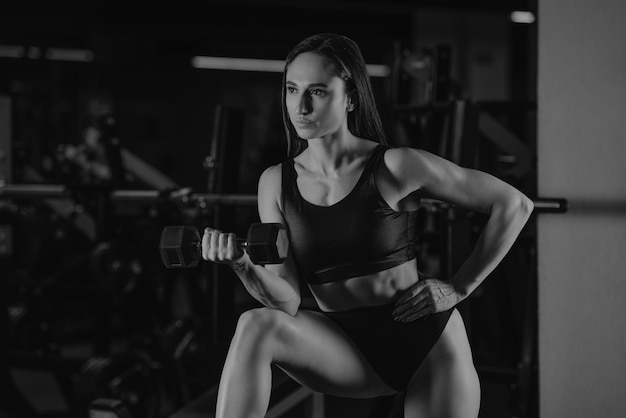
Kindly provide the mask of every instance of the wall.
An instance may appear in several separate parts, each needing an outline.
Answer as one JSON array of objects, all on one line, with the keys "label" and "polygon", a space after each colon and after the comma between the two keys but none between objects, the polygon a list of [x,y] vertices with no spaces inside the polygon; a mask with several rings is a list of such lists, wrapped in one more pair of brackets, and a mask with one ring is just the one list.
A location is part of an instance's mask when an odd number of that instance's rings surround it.
[{"label": "wall", "polygon": [[626,132],[624,100],[626,96],[626,27],[623,22],[626,11],[626,3],[615,0],[584,1],[554,0],[539,3],[538,68],[538,175],[540,196],[567,197],[570,202],[570,211],[564,215],[541,215],[538,223],[540,417],[623,417],[626,410],[626,305],[626,186]]}]

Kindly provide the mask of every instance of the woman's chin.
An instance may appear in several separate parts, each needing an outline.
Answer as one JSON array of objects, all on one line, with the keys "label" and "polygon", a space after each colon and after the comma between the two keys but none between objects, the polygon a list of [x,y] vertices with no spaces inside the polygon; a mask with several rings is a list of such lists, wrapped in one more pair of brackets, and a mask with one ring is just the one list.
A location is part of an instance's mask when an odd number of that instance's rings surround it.
[{"label": "woman's chin", "polygon": [[309,130],[298,130],[297,133],[300,138],[306,141],[317,138],[319,137],[315,135],[315,133]]}]

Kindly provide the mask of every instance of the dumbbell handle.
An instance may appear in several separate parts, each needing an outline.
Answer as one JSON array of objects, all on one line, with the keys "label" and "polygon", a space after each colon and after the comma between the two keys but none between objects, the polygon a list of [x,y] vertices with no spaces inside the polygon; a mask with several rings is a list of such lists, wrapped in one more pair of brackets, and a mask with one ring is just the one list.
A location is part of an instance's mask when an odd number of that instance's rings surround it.
[{"label": "dumbbell handle", "polygon": [[[237,248],[243,251],[247,249],[248,248],[248,244],[245,240],[240,238],[236,238],[236,244]],[[202,246],[202,239],[200,238],[199,240],[195,240],[190,244],[193,244],[201,254]]]}]

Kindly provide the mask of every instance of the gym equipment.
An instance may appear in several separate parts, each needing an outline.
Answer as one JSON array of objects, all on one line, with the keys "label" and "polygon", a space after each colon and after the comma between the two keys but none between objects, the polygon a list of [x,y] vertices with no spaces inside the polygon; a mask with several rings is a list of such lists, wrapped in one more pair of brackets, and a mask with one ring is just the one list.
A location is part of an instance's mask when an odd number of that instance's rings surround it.
[{"label": "gym equipment", "polygon": [[51,318],[46,318],[43,312],[37,312],[36,308],[29,306],[28,301],[20,301],[9,306],[9,326],[7,340],[10,349],[34,352],[57,353],[59,348],[58,343],[58,325],[53,322]]},{"label": "gym equipment", "polygon": [[[206,207],[214,205],[233,206],[257,206],[257,196],[248,194],[216,194],[194,193],[187,189],[183,189],[166,194],[158,190],[114,190],[109,193],[113,203],[135,203],[140,205],[150,203],[156,203],[161,200],[188,206]],[[40,184],[36,183],[20,184],[9,183],[0,185],[0,199],[19,198],[43,199],[47,198],[64,199],[72,199],[72,192],[68,186],[60,184]],[[565,213],[568,209],[568,200],[564,198],[549,198],[538,197],[533,199],[535,210],[540,209],[542,213]],[[421,204],[428,207],[446,208],[453,205],[435,199],[423,198]]]},{"label": "gym equipment", "polygon": [[203,322],[196,319],[188,318],[186,319],[177,319],[168,324],[158,335],[158,347],[157,358],[168,373],[176,376],[178,396],[180,400],[188,401],[200,394],[217,381],[221,373],[221,366],[225,360],[226,354],[226,348],[210,343],[210,331]]},{"label": "gym equipment", "polygon": [[92,402],[89,408],[89,417],[92,418],[134,418],[133,417],[125,403],[118,399],[113,399],[101,398]]},{"label": "gym equipment", "polygon": [[105,241],[96,245],[89,255],[88,260],[90,276],[99,290],[103,290],[111,296],[119,299],[131,294],[136,288],[143,270],[143,265],[138,255],[126,243],[115,241]]},{"label": "gym equipment", "polygon": [[[302,416],[308,418],[321,418],[325,416],[325,395],[302,386],[293,380],[280,369],[273,365],[272,394],[268,410],[265,416],[267,418],[278,418],[286,416]],[[201,417],[214,418],[214,412],[216,408],[218,389],[218,385],[215,385],[181,409],[170,416],[169,418],[178,418]],[[304,415],[293,415],[294,409],[304,404],[305,408]]]},{"label": "gym equipment", "polygon": [[[283,225],[279,223],[256,223],[251,225],[248,231],[247,241],[237,240],[238,247],[248,252],[253,263],[262,265],[267,264],[280,264],[286,259],[288,248],[288,239]],[[164,228],[161,235],[160,246],[161,257],[165,266],[169,268],[184,268],[197,266],[201,258],[201,236],[196,228],[188,226],[170,226]]]},{"label": "gym equipment", "polygon": [[12,107],[11,99],[7,96],[1,95],[0,98],[0,183],[7,183],[12,181],[12,170],[13,172],[12,155],[11,131],[12,113],[11,109]]},{"label": "gym equipment", "polygon": [[101,411],[100,415],[88,415],[99,417],[116,416],[118,415],[103,415],[108,408],[109,413],[114,406],[126,410],[131,415],[119,415],[119,417],[135,417],[156,418],[161,416],[163,406],[166,402],[167,385],[172,383],[172,377],[163,374],[159,364],[138,352],[127,352],[104,357],[98,356],[92,357],[86,361],[75,376],[76,411],[82,416],[88,411],[95,409]]},{"label": "gym equipment", "polygon": [[[168,203],[187,209],[203,209],[214,205],[231,206],[255,206],[257,202],[257,195],[195,193],[187,189],[169,191],[149,190],[123,190],[113,189],[106,192],[112,204],[134,204],[138,205]],[[528,398],[533,385],[531,375],[535,373],[536,359],[531,351],[534,344],[534,322],[524,333],[524,351],[521,364],[517,367],[505,370],[491,371],[479,370],[479,372],[510,376],[513,384],[517,387],[515,398],[522,406],[523,400]],[[73,200],[72,189],[64,185],[44,184],[8,184],[0,184],[0,199],[40,199]],[[564,213],[568,211],[568,203],[567,199],[551,198],[534,198],[535,213]],[[179,327],[175,332],[183,334],[172,347],[179,350],[184,347],[182,359],[186,370],[194,361],[190,359],[196,358],[197,346],[187,344],[190,336]],[[422,205],[433,210],[442,211],[447,214],[454,210],[454,205],[430,199],[422,199]],[[224,291],[212,293],[210,298],[213,302],[210,306],[213,310],[223,300],[228,298],[223,297]],[[212,314],[211,318],[215,323],[210,329],[217,329],[225,322],[223,316]],[[533,322],[536,309],[528,309],[527,323]],[[171,249],[176,254],[183,249],[175,246]],[[214,335],[211,341],[220,341]],[[233,327],[227,326],[223,328],[230,331]],[[195,382],[195,376],[190,379]]]},{"label": "gym equipment", "polygon": [[[135,203],[140,205],[150,203],[156,203],[160,200],[176,203],[187,207],[191,206],[204,207],[215,205],[232,206],[257,206],[257,196],[246,194],[214,194],[194,193],[187,189],[181,189],[179,193],[172,192],[167,194],[157,190],[114,190],[110,191],[110,197],[113,203]],[[43,199],[47,198],[64,199],[72,199],[72,193],[69,187],[59,184],[40,184],[36,183],[20,184],[0,184],[0,199],[19,198]],[[533,199],[535,210],[540,209],[542,213],[565,213],[568,209],[568,200],[564,198],[549,198],[538,197]],[[428,207],[446,208],[453,205],[435,199],[423,198],[421,204]]]},{"label": "gym equipment", "polygon": [[207,192],[220,194],[236,190],[239,180],[240,154],[240,149],[244,137],[245,113],[242,109],[238,109],[220,104],[214,110],[213,130],[209,142],[210,153],[203,162],[203,167],[207,172]]}]

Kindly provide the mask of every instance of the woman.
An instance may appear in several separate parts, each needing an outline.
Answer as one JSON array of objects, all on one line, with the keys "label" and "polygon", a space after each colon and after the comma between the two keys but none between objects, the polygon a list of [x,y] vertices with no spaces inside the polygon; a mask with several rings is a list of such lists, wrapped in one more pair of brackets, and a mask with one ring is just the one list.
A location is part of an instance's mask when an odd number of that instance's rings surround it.
[{"label": "woman", "polygon": [[[480,388],[462,318],[454,307],[476,288],[505,256],[532,212],[532,202],[518,190],[486,173],[465,169],[423,150],[387,147],[363,58],[355,42],[335,34],[318,34],[301,41],[287,57],[283,79],[283,115],[289,143],[289,159],[262,172],[258,187],[258,208],[261,221],[284,223],[290,238],[290,253],[283,265],[254,266],[247,255],[237,248],[235,235],[207,228],[203,237],[203,259],[230,265],[251,295],[266,307],[242,313],[228,353],[220,381],[217,409],[217,417],[263,417],[268,407],[271,387],[271,365],[278,366],[297,381],[315,391],[343,397],[373,397],[405,392],[405,417],[478,417]],[[416,210],[423,195],[490,215],[473,252],[452,278],[424,279],[418,274],[414,248]],[[300,279],[307,283],[322,312],[300,309]]]}]

